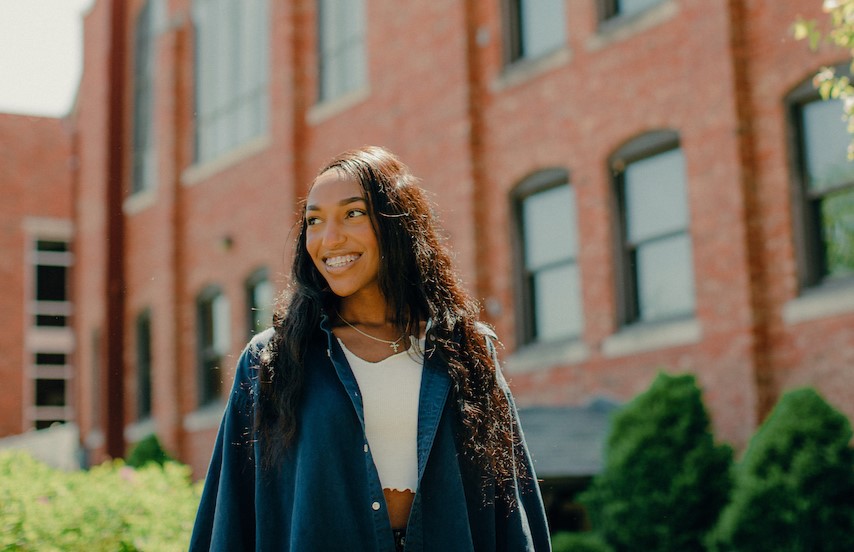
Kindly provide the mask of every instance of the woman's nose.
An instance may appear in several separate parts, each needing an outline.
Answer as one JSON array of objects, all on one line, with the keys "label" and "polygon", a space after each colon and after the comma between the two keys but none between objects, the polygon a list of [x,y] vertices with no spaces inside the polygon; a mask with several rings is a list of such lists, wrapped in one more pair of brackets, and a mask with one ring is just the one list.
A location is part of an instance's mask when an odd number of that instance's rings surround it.
[{"label": "woman's nose", "polygon": [[325,245],[330,246],[342,243],[346,238],[346,237],[339,223],[334,221],[329,221],[326,225],[323,238],[324,238]]}]

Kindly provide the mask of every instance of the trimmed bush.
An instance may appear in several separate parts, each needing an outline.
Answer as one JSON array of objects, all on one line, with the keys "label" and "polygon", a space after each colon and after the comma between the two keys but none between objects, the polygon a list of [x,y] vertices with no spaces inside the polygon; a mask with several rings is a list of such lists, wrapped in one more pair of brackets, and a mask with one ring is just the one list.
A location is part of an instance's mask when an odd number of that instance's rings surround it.
[{"label": "trimmed bush", "polygon": [[570,532],[566,531],[554,534],[551,539],[552,547],[552,552],[612,552],[612,550],[597,534],[589,532]]},{"label": "trimmed bush", "polygon": [[150,434],[135,444],[126,459],[126,465],[133,467],[141,467],[149,463],[154,463],[162,465],[169,461],[174,461],[163,448],[159,440],[155,434]]},{"label": "trimmed bush", "polygon": [[803,551],[824,552],[854,550],[854,451],[849,445],[852,435],[851,425],[845,416],[833,408],[813,389],[802,389],[786,393],[752,439],[736,472],[736,485],[731,502],[725,509],[717,526],[709,539],[709,548],[714,551],[797,552]]},{"label": "trimmed bush", "polygon": [[659,374],[649,389],[615,413],[608,439],[603,472],[595,477],[590,488],[578,498],[587,507],[593,529],[617,552],[648,550],[660,552],[698,550],[727,500],[731,482],[732,450],[727,446],[715,446],[710,429],[710,422],[694,377],[689,375],[675,376]]},{"label": "trimmed bush", "polygon": [[167,461],[163,466],[152,464],[136,470],[118,461],[97,466],[88,471],[66,472],[53,469],[35,460],[24,452],[0,452],[0,550],[43,551],[124,551],[183,551],[187,549],[200,493],[200,486],[191,484],[189,467]]}]

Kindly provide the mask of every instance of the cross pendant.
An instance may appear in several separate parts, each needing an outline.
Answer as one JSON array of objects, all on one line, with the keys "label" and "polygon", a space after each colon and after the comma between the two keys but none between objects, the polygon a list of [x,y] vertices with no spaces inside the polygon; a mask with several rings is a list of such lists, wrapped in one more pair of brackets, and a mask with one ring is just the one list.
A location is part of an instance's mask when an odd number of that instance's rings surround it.
[{"label": "cross pendant", "polygon": [[399,348],[399,345],[397,341],[395,342],[390,344],[390,347],[393,349],[394,353],[397,353]]}]

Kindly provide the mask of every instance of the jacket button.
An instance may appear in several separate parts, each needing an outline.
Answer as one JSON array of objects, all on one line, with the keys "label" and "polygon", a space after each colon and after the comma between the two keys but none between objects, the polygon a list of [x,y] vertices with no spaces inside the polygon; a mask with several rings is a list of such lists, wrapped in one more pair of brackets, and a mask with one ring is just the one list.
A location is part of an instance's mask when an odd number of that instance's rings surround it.
[{"label": "jacket button", "polygon": [[374,511],[378,511],[381,507],[380,503],[376,501],[372,503],[372,508]]},{"label": "jacket button", "polygon": [[367,442],[364,446],[364,452],[367,453],[368,451],[368,446]]}]

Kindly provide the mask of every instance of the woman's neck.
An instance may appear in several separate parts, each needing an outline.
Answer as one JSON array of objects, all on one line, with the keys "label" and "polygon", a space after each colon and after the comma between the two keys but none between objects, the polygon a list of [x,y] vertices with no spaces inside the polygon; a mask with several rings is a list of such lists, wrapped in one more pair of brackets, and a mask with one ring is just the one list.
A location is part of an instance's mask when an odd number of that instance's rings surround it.
[{"label": "woman's neck", "polygon": [[390,311],[389,305],[381,295],[377,296],[367,297],[363,295],[341,298],[338,310],[339,315],[350,323],[356,323],[368,326],[380,327],[389,324],[393,324],[393,317]]}]

